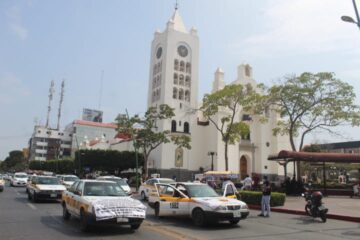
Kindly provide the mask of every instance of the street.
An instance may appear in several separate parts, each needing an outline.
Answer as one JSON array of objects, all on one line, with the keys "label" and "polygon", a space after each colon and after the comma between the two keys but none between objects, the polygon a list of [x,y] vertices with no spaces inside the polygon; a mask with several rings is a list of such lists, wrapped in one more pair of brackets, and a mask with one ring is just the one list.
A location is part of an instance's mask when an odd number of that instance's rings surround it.
[{"label": "street", "polygon": [[252,210],[248,219],[241,221],[238,225],[232,226],[226,223],[222,223],[218,225],[204,228],[196,228],[189,219],[169,218],[156,219],[152,210],[149,206],[146,220],[141,226],[139,230],[135,231],[126,226],[122,227],[93,227],[90,232],[86,233],[81,232],[79,228],[79,223],[76,219],[72,218],[67,222],[62,221],[61,208],[59,202],[45,202],[35,203],[29,202],[25,193],[25,188],[16,188],[6,187],[5,191],[0,194],[0,239],[8,240],[13,239],[39,240],[44,239],[77,239],[81,238],[100,239],[117,239],[121,238],[134,239],[250,239],[314,239],[319,240],[324,239],[328,240],[337,239],[360,239],[360,233],[359,223],[340,221],[329,219],[326,223],[322,223],[319,219],[313,220],[311,217],[277,213],[272,213],[271,218],[261,218],[256,215],[260,212]]}]

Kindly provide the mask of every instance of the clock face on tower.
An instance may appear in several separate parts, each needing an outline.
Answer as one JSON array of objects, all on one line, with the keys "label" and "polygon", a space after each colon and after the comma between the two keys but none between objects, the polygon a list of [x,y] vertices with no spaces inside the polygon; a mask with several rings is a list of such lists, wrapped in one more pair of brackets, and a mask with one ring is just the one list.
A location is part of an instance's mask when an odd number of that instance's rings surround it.
[{"label": "clock face on tower", "polygon": [[180,45],[177,50],[178,50],[178,54],[182,57],[186,57],[188,54],[188,50],[184,45]]},{"label": "clock face on tower", "polygon": [[162,53],[162,49],[160,46],[157,50],[156,55],[157,58],[159,59],[161,57]]}]

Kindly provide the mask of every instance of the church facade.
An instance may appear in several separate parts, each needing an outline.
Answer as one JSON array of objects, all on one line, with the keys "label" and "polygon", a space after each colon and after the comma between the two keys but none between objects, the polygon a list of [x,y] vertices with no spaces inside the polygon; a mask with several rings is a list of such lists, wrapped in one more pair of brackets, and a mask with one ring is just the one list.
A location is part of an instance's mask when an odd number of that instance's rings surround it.
[{"label": "church facade", "polygon": [[[162,144],[150,154],[148,165],[150,173],[159,173],[164,177],[170,177],[174,176],[182,180],[189,180],[194,173],[210,170],[221,171],[225,170],[224,144],[219,133],[212,124],[203,117],[199,109],[202,103],[198,101],[199,67],[199,38],[196,28],[186,29],[178,10],[176,8],[174,13],[168,22],[163,32],[156,31],[151,45],[148,93],[148,107],[167,104],[174,109],[175,117],[169,120],[157,120],[158,131],[170,130],[172,134],[185,134],[191,137],[191,150],[178,147],[173,144]],[[268,111],[264,113],[268,120],[266,123],[260,123],[260,116],[252,116],[240,111],[235,115],[238,120],[246,121],[250,127],[250,135],[234,145],[229,145],[228,151],[229,161],[229,170],[243,177],[255,174],[273,176],[283,175],[283,168],[276,163],[267,160],[268,155],[276,153],[283,149],[289,149],[288,138],[283,136],[273,136],[272,131],[276,124],[279,117],[277,113]],[[243,64],[238,66],[237,79],[230,84],[252,84],[255,88],[257,84],[253,78],[251,65]],[[219,67],[215,72],[212,93],[220,90],[225,86],[224,73]],[[292,168],[289,163],[288,167],[290,174]],[[221,112],[217,116],[220,122]]]}]

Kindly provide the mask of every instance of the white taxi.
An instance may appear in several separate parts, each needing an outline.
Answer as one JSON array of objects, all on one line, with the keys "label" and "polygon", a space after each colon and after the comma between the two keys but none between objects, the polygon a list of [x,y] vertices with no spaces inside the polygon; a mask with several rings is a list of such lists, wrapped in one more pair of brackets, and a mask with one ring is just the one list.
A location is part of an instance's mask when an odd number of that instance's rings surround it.
[{"label": "white taxi", "polygon": [[105,225],[109,224],[124,225],[129,225],[134,230],[139,228],[146,215],[146,207],[141,202],[130,197],[116,182],[101,180],[79,180],[72,185],[69,190],[64,192],[62,197],[63,217],[64,220],[68,220],[71,215],[80,219],[81,230],[85,231],[93,224]]},{"label": "white taxi", "polygon": [[10,181],[10,185],[14,187],[17,186],[26,186],[27,182],[28,176],[26,173],[22,172],[18,172],[16,173],[15,173],[13,177],[12,177]]},{"label": "white taxi", "polygon": [[36,202],[41,199],[48,200],[54,200],[61,199],[62,195],[62,193],[66,190],[65,186],[62,185],[58,179],[59,178],[48,176],[32,176],[31,181],[28,183],[27,187],[28,199],[33,201]]},{"label": "white taxi", "polygon": [[203,226],[211,222],[228,221],[232,224],[237,224],[242,217],[242,212],[244,212],[247,217],[249,211],[247,204],[236,199],[220,196],[209,186],[206,184],[185,182],[187,183],[177,183],[176,187],[168,184],[156,184],[157,192],[150,195],[149,198],[149,205],[154,207],[156,216],[188,216],[192,218],[194,224],[198,226]]},{"label": "white taxi", "polygon": [[152,178],[150,179],[149,179],[141,185],[138,192],[139,192],[142,200],[147,200],[150,194],[151,193],[155,193],[156,191],[155,184],[159,183],[166,184],[171,184],[175,185],[176,182],[172,179],[168,178]]}]

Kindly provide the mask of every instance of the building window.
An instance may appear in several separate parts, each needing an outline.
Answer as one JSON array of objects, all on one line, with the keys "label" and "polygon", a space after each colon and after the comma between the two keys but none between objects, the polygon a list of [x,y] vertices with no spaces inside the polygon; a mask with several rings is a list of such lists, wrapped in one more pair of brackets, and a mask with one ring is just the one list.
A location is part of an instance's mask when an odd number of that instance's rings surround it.
[{"label": "building window", "polygon": [[178,99],[180,100],[184,100],[184,90],[182,89],[179,90],[179,95]]},{"label": "building window", "polygon": [[185,71],[185,65],[184,61],[181,61],[180,64],[180,71],[183,72]]},{"label": "building window", "polygon": [[172,120],[171,125],[171,132],[176,132],[176,121],[174,120]]},{"label": "building window", "polygon": [[185,75],[181,74],[179,76],[179,85],[184,86],[184,76]]},{"label": "building window", "polygon": [[153,75],[156,75],[157,67],[156,63],[153,67]]},{"label": "building window", "polygon": [[177,99],[177,96],[178,92],[177,88],[173,88],[173,99]]},{"label": "building window", "polygon": [[154,75],[157,74],[158,70],[157,64],[155,64],[154,67]]},{"label": "building window", "polygon": [[248,77],[250,77],[251,69],[250,71],[250,67],[251,66],[247,65],[245,67],[245,75]]},{"label": "building window", "polygon": [[158,66],[157,69],[158,67],[158,72],[161,72],[161,67],[162,67],[160,62],[156,65]]},{"label": "building window", "polygon": [[174,61],[174,68],[175,70],[179,70],[179,62],[176,58]]},{"label": "building window", "polygon": [[174,73],[174,84],[176,84],[177,86],[178,82],[178,74],[176,73]]},{"label": "building window", "polygon": [[191,102],[190,101],[190,91],[186,90],[185,93],[185,101]]},{"label": "building window", "polygon": [[186,122],[184,124],[184,131],[185,133],[189,133],[189,124],[190,123]]},{"label": "building window", "polygon": [[185,82],[185,86],[188,87],[192,86],[191,85],[190,76],[186,76]]},{"label": "building window", "polygon": [[186,73],[191,73],[191,65],[188,61],[186,64]]}]

